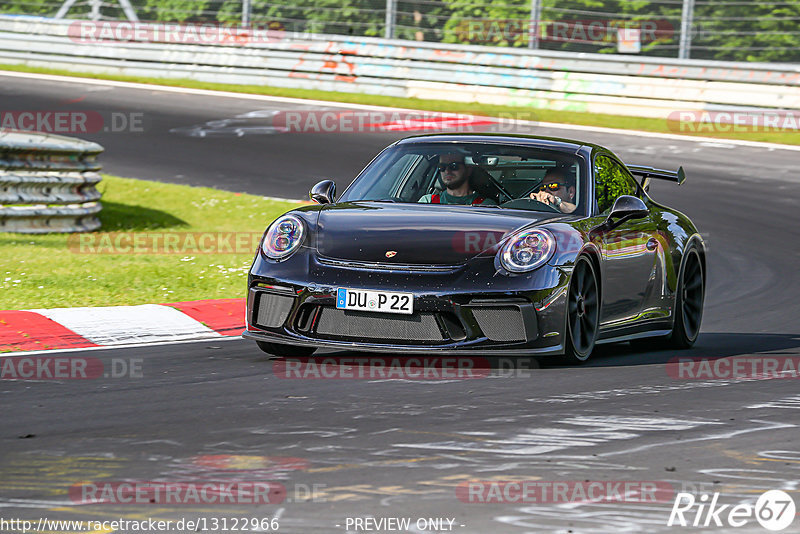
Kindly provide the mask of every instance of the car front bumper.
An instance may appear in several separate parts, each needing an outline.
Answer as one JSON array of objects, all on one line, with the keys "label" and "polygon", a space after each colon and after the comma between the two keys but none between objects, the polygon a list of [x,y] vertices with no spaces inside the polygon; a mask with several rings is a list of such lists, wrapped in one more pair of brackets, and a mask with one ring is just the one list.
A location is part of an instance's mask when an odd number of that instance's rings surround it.
[{"label": "car front bumper", "polygon": [[[418,272],[392,271],[321,261],[313,253],[294,262],[303,264],[303,276],[294,276],[298,266],[269,263],[257,258],[249,277],[245,338],[273,343],[343,350],[476,355],[504,355],[561,354],[564,350],[564,336],[566,291],[569,273],[565,270],[547,265],[523,276],[506,276],[497,274],[490,261],[468,263],[449,272],[442,271]],[[410,315],[347,311],[336,308],[336,292],[339,287],[408,292],[414,294],[414,314]]]}]

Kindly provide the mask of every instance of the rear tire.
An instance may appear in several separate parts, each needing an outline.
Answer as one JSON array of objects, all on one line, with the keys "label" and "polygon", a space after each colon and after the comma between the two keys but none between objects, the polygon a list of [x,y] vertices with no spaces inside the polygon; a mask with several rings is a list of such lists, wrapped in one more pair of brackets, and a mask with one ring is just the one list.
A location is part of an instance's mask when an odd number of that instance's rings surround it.
[{"label": "rear tire", "polygon": [[265,353],[282,357],[307,357],[312,355],[317,349],[313,347],[286,345],[260,341],[256,341],[259,348]]},{"label": "rear tire", "polygon": [[693,346],[699,334],[702,318],[704,298],[704,285],[703,268],[699,254],[693,245],[686,251],[677,290],[675,305],[675,317],[672,331],[666,343],[670,348],[681,349],[687,349]]},{"label": "rear tire", "polygon": [[572,274],[567,295],[565,345],[565,354],[560,357],[562,363],[570,365],[582,364],[589,358],[594,348],[598,333],[600,302],[596,272],[592,262],[586,256],[580,256],[577,260]]}]

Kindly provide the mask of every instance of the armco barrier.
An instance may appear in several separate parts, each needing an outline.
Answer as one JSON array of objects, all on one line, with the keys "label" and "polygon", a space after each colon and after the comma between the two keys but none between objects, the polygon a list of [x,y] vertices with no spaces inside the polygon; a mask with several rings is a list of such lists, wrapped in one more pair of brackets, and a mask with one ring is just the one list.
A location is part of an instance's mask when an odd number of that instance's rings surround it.
[{"label": "armco barrier", "polygon": [[717,110],[800,109],[800,65],[713,62],[471,46],[324,35],[277,33],[257,40],[246,36],[236,42],[208,44],[178,44],[166,42],[163,31],[154,39],[152,33],[144,32],[146,41],[109,40],[109,32],[93,31],[88,34],[103,36],[103,42],[91,41],[81,29],[81,24],[98,24],[86,21],[60,21],[0,16],[0,63],[62,68],[77,71],[298,88],[313,88],[336,91],[526,107],[661,118],[679,110]]},{"label": "armco barrier", "polygon": [[95,187],[101,179],[96,158],[104,149],[98,144],[66,137],[23,132],[0,131],[0,232],[37,233],[64,232],[83,232],[99,229],[100,222],[96,215],[101,209],[99,202],[101,195]]}]

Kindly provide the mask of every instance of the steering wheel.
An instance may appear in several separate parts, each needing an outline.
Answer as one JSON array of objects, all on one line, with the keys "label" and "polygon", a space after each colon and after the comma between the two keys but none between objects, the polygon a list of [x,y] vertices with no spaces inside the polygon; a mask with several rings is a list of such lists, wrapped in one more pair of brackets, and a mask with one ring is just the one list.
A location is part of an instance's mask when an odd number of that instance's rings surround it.
[{"label": "steering wheel", "polygon": [[562,213],[561,210],[554,206],[550,204],[545,203],[535,199],[531,199],[529,196],[526,201],[533,203],[537,206],[537,210],[539,205],[544,207],[553,212],[558,213]]},{"label": "steering wheel", "polygon": [[558,208],[529,197],[523,197],[506,202],[500,205],[503,207],[511,208],[532,209],[536,211],[541,211],[557,213],[563,213]]}]

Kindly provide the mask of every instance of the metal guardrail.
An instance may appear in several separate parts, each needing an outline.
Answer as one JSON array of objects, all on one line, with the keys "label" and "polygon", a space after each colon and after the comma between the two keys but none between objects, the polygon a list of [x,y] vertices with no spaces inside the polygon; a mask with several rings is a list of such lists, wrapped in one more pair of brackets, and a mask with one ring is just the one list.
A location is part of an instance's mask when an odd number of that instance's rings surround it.
[{"label": "metal guardrail", "polygon": [[0,16],[0,62],[92,72],[152,77],[185,78],[202,81],[303,88],[464,102],[476,102],[523,107],[660,118],[666,118],[674,111],[719,110],[800,109],[800,65],[754,64],[635,57],[457,45],[336,36],[280,34],[257,42],[205,44],[123,41],[85,42],[76,21],[34,20]]},{"label": "metal guardrail", "polygon": [[99,201],[101,194],[95,187],[101,179],[96,158],[104,149],[95,143],[66,137],[23,132],[0,131],[0,232],[33,233],[77,232],[93,231],[101,227],[97,214],[101,209]]}]

